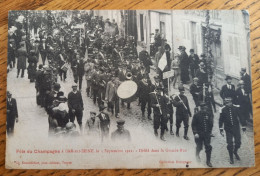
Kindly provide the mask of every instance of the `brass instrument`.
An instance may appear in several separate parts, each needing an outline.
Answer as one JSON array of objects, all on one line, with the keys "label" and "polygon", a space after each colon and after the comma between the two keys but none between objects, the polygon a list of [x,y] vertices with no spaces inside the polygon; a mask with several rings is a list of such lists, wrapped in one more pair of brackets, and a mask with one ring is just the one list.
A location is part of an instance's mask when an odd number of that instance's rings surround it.
[{"label": "brass instrument", "polygon": [[128,80],[132,80],[132,73],[131,72],[127,72],[126,75],[126,79]]}]

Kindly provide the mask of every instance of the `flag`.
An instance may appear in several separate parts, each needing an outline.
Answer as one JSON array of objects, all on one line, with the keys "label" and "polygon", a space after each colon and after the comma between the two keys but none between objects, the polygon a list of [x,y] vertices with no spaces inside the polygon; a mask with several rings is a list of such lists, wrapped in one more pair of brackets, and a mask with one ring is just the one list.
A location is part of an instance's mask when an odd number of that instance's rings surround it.
[{"label": "flag", "polygon": [[158,63],[158,66],[161,71],[163,71],[165,68],[167,64],[167,61],[166,54],[164,51],[164,53],[160,59]]}]

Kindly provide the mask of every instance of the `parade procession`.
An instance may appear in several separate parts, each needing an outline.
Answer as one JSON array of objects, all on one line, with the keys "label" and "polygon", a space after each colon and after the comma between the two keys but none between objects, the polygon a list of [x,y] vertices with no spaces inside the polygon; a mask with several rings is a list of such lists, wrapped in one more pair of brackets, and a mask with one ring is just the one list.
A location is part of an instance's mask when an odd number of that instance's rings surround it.
[{"label": "parade procession", "polygon": [[[173,13],[169,14],[158,11],[145,12],[132,10],[102,11],[89,10],[63,11],[50,11],[10,11],[8,28],[7,89],[7,118],[6,122],[7,138],[13,138],[25,130],[34,133],[33,128],[43,135],[53,139],[58,138],[81,138],[89,142],[94,139],[104,143],[112,142],[133,143],[140,142],[137,138],[144,138],[144,134],[148,133],[153,141],[173,146],[177,143],[193,148],[196,159],[207,167],[218,167],[224,165],[242,166],[251,163],[247,147],[253,145],[253,129],[252,94],[250,62],[246,64],[239,61],[240,57],[246,60],[244,52],[240,51],[244,41],[236,36],[228,37],[225,25],[220,16],[213,11],[205,11],[194,14],[184,11],[183,18],[193,16],[194,20],[190,23],[182,19]],[[215,29],[211,20],[217,20],[222,23],[222,28]],[[247,15],[239,11],[242,20]],[[201,20],[201,26],[196,23],[195,18]],[[142,133],[136,133],[135,129],[143,129]],[[225,44],[226,37],[231,40]],[[184,42],[190,39],[192,43]],[[223,53],[229,51],[229,56]],[[205,155],[200,151],[204,149]]]}]

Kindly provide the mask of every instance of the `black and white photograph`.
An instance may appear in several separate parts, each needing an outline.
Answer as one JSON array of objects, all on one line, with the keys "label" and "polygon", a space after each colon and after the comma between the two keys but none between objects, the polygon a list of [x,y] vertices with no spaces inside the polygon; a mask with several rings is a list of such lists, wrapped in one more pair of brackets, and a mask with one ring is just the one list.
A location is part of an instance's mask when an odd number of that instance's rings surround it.
[{"label": "black and white photograph", "polygon": [[7,94],[6,137],[6,168],[13,169],[78,169],[191,168],[213,168],[251,167],[255,165],[252,98],[249,13],[245,10],[36,10],[9,11],[8,20]]}]

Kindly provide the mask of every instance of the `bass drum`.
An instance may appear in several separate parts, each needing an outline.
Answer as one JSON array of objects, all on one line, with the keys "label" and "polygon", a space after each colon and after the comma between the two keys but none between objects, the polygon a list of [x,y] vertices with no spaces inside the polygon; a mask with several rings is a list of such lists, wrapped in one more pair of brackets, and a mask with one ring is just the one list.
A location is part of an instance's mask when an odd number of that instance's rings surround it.
[{"label": "bass drum", "polygon": [[117,90],[117,93],[118,97],[127,102],[131,102],[136,100],[137,97],[136,96],[137,91],[138,87],[136,83],[134,81],[130,80],[126,81],[123,81],[125,82],[121,83]]}]

